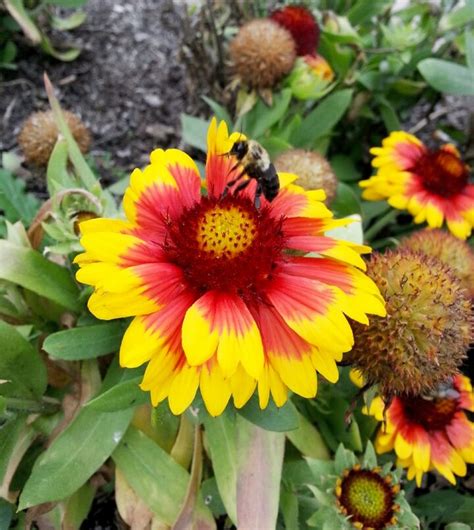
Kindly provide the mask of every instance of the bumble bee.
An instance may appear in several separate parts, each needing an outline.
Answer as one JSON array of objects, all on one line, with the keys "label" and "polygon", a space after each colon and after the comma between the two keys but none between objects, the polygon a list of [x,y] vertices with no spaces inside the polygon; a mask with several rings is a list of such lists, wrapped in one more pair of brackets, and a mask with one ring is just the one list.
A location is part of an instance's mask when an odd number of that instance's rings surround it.
[{"label": "bumble bee", "polygon": [[255,196],[255,204],[256,208],[260,208],[260,197],[263,193],[264,197],[270,202],[276,197],[279,191],[279,179],[275,167],[271,162],[268,154],[264,148],[257,142],[252,140],[241,140],[234,143],[227,155],[234,156],[237,158],[237,164],[231,168],[231,172],[241,166],[243,171],[234,179],[226,184],[223,194],[224,197],[231,187],[243,178],[245,175],[249,177],[237,186],[234,193],[238,193],[250,184],[252,178],[257,181],[257,186]]}]

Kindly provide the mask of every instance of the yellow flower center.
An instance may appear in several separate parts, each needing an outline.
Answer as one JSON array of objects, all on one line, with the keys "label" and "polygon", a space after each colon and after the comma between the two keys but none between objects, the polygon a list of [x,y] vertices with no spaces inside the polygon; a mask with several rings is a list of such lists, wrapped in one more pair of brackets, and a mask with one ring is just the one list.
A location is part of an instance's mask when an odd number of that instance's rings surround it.
[{"label": "yellow flower center", "polygon": [[249,213],[239,206],[233,206],[223,207],[217,206],[205,212],[198,224],[197,233],[198,242],[200,249],[211,254],[216,257],[221,257],[232,258],[237,255],[244,252],[252,243],[255,238],[256,232],[256,227],[254,219]]},{"label": "yellow flower center", "polygon": [[353,481],[351,485],[348,489],[348,500],[353,506],[357,506],[359,512],[362,517],[368,519],[377,518],[377,516],[385,510],[385,497],[386,493],[384,488],[370,478],[366,477],[361,477],[357,480]]}]

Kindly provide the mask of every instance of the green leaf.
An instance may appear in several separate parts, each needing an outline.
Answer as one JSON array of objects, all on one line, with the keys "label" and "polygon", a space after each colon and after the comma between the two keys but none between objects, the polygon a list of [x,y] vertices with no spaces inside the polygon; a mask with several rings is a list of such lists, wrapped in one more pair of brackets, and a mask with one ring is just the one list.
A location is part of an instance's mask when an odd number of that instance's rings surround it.
[{"label": "green leaf", "polygon": [[[6,471],[7,471],[9,462],[22,431],[26,424],[26,416],[20,416],[4,423],[0,428],[0,484],[3,482]],[[1,524],[0,528],[2,528]]]},{"label": "green leaf", "polygon": [[182,138],[185,143],[202,151],[207,152],[207,131],[209,126],[209,122],[203,119],[194,117],[183,113],[181,116]]},{"label": "green leaf", "polygon": [[80,55],[81,50],[77,48],[71,48],[64,51],[60,51],[55,48],[48,37],[43,34],[42,39],[40,45],[43,51],[55,58],[62,61],[66,62],[70,62],[76,59]]},{"label": "green leaf", "polygon": [[34,44],[40,44],[42,36],[40,32],[26,10],[24,4],[23,0],[4,0],[4,4],[7,10],[19,25],[26,36]]},{"label": "green leaf", "polygon": [[76,11],[69,16],[64,18],[53,16],[51,20],[51,23],[54,28],[63,31],[71,30],[78,27],[86,20],[87,16],[85,12],[81,11]]},{"label": "green leaf", "polygon": [[466,30],[464,36],[465,38],[466,56],[467,65],[471,72],[474,72],[474,35],[470,32]]},{"label": "green leaf", "polygon": [[63,527],[71,530],[80,529],[82,523],[89,513],[94,498],[95,490],[91,485],[86,483],[80,488],[68,499],[64,508]]},{"label": "green leaf", "polygon": [[314,425],[310,423],[308,419],[299,413],[298,412],[299,428],[287,433],[287,437],[292,443],[304,456],[320,459],[330,459],[330,453],[319,432]]},{"label": "green leaf", "polygon": [[432,491],[427,494],[417,497],[410,503],[415,514],[421,518],[427,518],[427,523],[436,522],[436,523],[459,522],[469,524],[473,524],[474,503],[474,499],[470,496],[462,494],[452,489],[441,489],[443,490]]},{"label": "green leaf", "polygon": [[60,190],[77,187],[78,184],[72,178],[68,171],[68,146],[65,139],[58,139],[48,162],[46,175],[47,187],[50,198]]},{"label": "green leaf", "polygon": [[74,328],[67,330],[57,332],[48,336],[43,345],[43,349],[52,356],[69,361],[91,359],[113,352],[118,351],[124,332],[124,323],[120,321],[106,323]]},{"label": "green leaf", "polygon": [[368,468],[373,468],[377,466],[377,459],[375,451],[373,446],[371,442],[369,441],[368,440],[365,452],[363,458],[363,465]]},{"label": "green leaf", "polygon": [[292,146],[287,141],[280,138],[273,136],[269,138],[265,138],[261,139],[261,144],[266,150],[271,158],[274,159],[277,155],[283,151],[290,149]]},{"label": "green leaf", "polygon": [[0,365],[0,379],[8,381],[0,384],[0,394],[4,396],[22,397],[35,399],[41,397],[46,389],[47,383],[47,379],[46,368],[39,354],[21,334],[14,327],[0,320],[0,342],[1,346]]},{"label": "green leaf", "polygon": [[[463,523],[458,522],[454,522],[445,526],[445,530],[472,530],[472,528],[470,525]],[[474,517],[473,520],[474,522]]]},{"label": "green leaf", "polygon": [[75,311],[80,310],[81,304],[78,298],[78,289],[68,270],[46,259],[38,251],[14,245],[7,241],[0,239],[0,279],[6,280],[21,286],[49,299],[68,309]]},{"label": "green leaf", "polygon": [[282,515],[286,530],[299,530],[298,519],[298,500],[297,495],[293,492],[286,489],[282,489],[280,495],[280,511]]},{"label": "green leaf", "polygon": [[358,0],[349,10],[347,13],[347,17],[353,26],[361,25],[369,21],[373,17],[377,16],[384,12],[393,2],[390,0],[372,0],[371,2],[367,2],[367,0]]},{"label": "green leaf", "polygon": [[226,108],[222,106],[212,99],[208,97],[203,95],[202,98],[209,106],[213,112],[217,120],[220,121],[222,120],[225,121],[230,131],[232,128],[232,119]]},{"label": "green leaf", "polygon": [[149,393],[140,389],[139,385],[142,379],[142,376],[119,383],[105,392],[100,394],[88,402],[85,406],[101,412],[113,412],[144,404],[150,401]]},{"label": "green leaf", "polygon": [[[172,525],[178,516],[187,491],[189,475],[175,460],[142,432],[130,427],[123,439],[114,452],[112,456],[117,466],[124,476],[126,480],[137,494],[158,517],[163,522],[168,525]],[[201,499],[196,511],[206,517],[211,517],[209,510],[205,506]]]},{"label": "green leaf", "polygon": [[243,117],[243,132],[251,138],[259,138],[269,131],[269,129],[283,117],[288,107],[291,100],[291,89],[287,88],[273,95],[273,102],[270,108],[260,98],[256,105]]},{"label": "green leaf", "polygon": [[474,69],[470,69],[458,64],[439,59],[429,58],[418,63],[418,69],[427,82],[437,90],[445,93],[457,95],[474,95]]},{"label": "green leaf", "polygon": [[336,175],[339,181],[348,182],[357,181],[360,179],[361,175],[360,171],[356,168],[353,159],[348,156],[344,155],[335,155],[330,159],[330,164]]},{"label": "green leaf", "polygon": [[276,528],[280,491],[280,484],[284,452],[285,438],[283,433],[270,432],[251,424],[241,417],[237,417],[237,424],[238,441],[237,446],[237,517],[240,528],[252,528],[271,529]]},{"label": "green leaf", "polygon": [[11,528],[10,524],[12,520],[15,509],[14,505],[9,503],[3,499],[0,499],[0,529],[5,530]]},{"label": "green leaf", "polygon": [[226,412],[218,417],[206,417],[204,421],[213,469],[216,479],[220,495],[230,518],[237,525],[237,510],[236,506],[237,484],[237,454],[236,439],[237,435],[235,423],[235,414],[232,418],[229,412]]},{"label": "green leaf", "polygon": [[6,64],[13,63],[17,55],[17,46],[12,40],[8,40],[0,51],[0,63]]},{"label": "green leaf", "polygon": [[4,211],[7,218],[12,223],[20,220],[29,225],[39,208],[40,202],[31,194],[25,192],[25,183],[20,179],[14,177],[11,173],[0,168],[0,209]]},{"label": "green leaf", "polygon": [[66,8],[76,8],[84,6],[87,2],[89,0],[43,0],[43,3],[55,5]]},{"label": "green leaf", "polygon": [[286,432],[299,428],[299,420],[296,408],[289,399],[281,408],[277,407],[271,399],[266,409],[260,409],[258,401],[258,397],[254,395],[245,406],[236,412],[250,422],[266,430],[280,432]]},{"label": "green leaf", "polygon": [[331,209],[337,217],[343,217],[354,214],[361,214],[361,206],[358,197],[352,187],[343,182],[338,182],[337,191],[335,199],[331,202]]},{"label": "green leaf", "polygon": [[388,101],[384,99],[379,99],[379,106],[382,119],[388,132],[396,131],[401,129],[402,127],[394,108]]},{"label": "green leaf", "polygon": [[451,30],[469,23],[474,21],[474,0],[466,0],[465,5],[457,9],[450,11],[443,16],[440,21],[439,27],[440,31],[445,32]]},{"label": "green leaf", "polygon": [[349,89],[344,89],[331,94],[326,98],[311,112],[303,119],[300,127],[291,138],[291,143],[296,147],[306,147],[312,145],[317,139],[329,134],[333,128],[340,120],[343,117],[351,102],[353,90]]},{"label": "green leaf", "polygon": [[[129,424],[133,414],[133,409],[129,409],[110,413],[101,413],[91,408],[83,408],[72,422],[54,441],[36,462],[21,494],[19,505],[19,511],[42,503],[64,499],[78,490],[112,453],[122,438]],[[120,370],[116,365],[112,365],[102,386],[102,392],[130,376],[127,371]]]}]

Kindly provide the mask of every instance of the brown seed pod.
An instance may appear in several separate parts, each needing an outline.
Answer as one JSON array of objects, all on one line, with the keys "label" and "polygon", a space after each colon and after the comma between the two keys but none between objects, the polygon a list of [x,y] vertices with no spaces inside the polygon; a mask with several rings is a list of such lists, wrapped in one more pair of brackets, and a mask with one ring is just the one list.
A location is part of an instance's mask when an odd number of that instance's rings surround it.
[{"label": "brown seed pod", "polygon": [[437,259],[409,250],[398,250],[380,254],[373,254],[368,264],[368,275],[374,280],[386,302],[387,317],[371,317],[369,326],[353,323],[355,342],[353,349],[346,357],[361,373],[369,385],[378,384],[381,394],[388,399],[395,395],[419,395],[431,391],[448,378],[456,374],[472,339],[473,310],[459,281],[448,268]]},{"label": "brown seed pod", "polygon": [[283,76],[290,72],[296,59],[296,45],[290,33],[274,21],[267,19],[255,19],[242,26],[236,36],[230,44],[229,51],[235,74],[248,86],[258,89],[272,88]]},{"label": "brown seed pod", "polygon": [[[26,120],[18,137],[18,142],[23,152],[27,163],[36,166],[46,166],[58,137],[58,131],[52,110],[44,112],[35,112]],[[82,152],[85,153],[89,150],[91,139],[90,132],[78,116],[68,111],[63,111],[66,122],[72,133]]]},{"label": "brown seed pod", "polygon": [[298,179],[294,182],[307,190],[323,189],[326,193],[326,198],[325,202],[328,206],[336,196],[337,184],[337,178],[329,163],[324,156],[318,153],[301,149],[291,149],[279,155],[274,162],[277,171],[288,172],[298,175]]},{"label": "brown seed pod", "polygon": [[474,251],[466,242],[457,238],[450,233],[439,229],[423,229],[402,240],[399,248],[405,248],[421,252],[429,256],[437,258],[452,269],[455,276],[459,279],[471,298],[474,298]]}]

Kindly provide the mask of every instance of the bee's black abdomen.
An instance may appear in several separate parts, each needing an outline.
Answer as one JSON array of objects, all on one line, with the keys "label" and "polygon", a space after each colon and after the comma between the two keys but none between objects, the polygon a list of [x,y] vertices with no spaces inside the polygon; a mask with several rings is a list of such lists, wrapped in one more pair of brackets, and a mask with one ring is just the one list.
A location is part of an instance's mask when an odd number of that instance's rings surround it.
[{"label": "bee's black abdomen", "polygon": [[270,202],[277,196],[280,188],[278,175],[274,166],[271,163],[268,168],[263,174],[262,183],[263,193],[266,199]]}]

